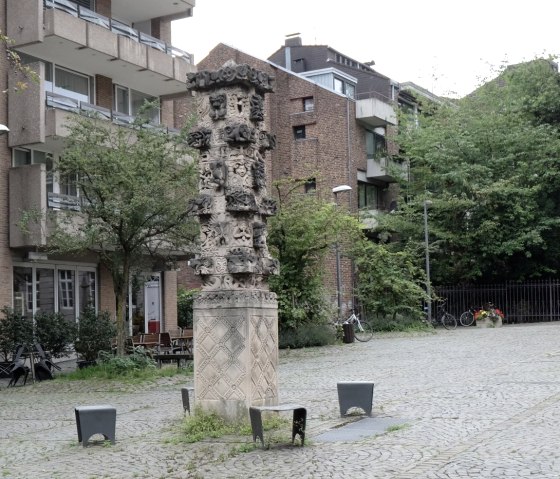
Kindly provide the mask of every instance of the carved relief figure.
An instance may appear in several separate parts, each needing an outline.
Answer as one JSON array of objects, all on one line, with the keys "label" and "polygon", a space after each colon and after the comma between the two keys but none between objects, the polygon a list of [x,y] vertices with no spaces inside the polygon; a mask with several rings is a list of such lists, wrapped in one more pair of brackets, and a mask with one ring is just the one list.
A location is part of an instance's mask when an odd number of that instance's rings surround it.
[{"label": "carved relief figure", "polygon": [[219,246],[223,246],[227,244],[228,240],[229,224],[226,222],[215,222],[214,225],[216,244]]},{"label": "carved relief figure", "polygon": [[279,270],[279,264],[278,260],[273,258],[267,257],[263,258],[262,259],[262,270],[263,274],[268,275],[274,275],[278,274]]},{"label": "carved relief figure", "polygon": [[255,198],[253,194],[245,191],[241,189],[233,189],[227,191],[226,198],[226,211],[255,211],[257,210]]},{"label": "carved relief figure", "polygon": [[228,178],[228,183],[230,186],[241,187],[251,187],[252,185],[248,167],[247,162],[241,154],[230,166]]},{"label": "carved relief figure", "polygon": [[199,215],[210,214],[211,212],[213,201],[213,196],[206,194],[202,194],[195,198],[190,200],[188,205],[188,209],[189,215]]},{"label": "carved relief figure", "polygon": [[272,150],[276,148],[276,136],[265,131],[261,131],[259,135],[260,147],[263,150]]},{"label": "carved relief figure", "polygon": [[243,246],[250,244],[251,238],[251,231],[248,225],[244,223],[240,223],[235,226],[233,235],[234,243]]},{"label": "carved relief figure", "polygon": [[259,190],[266,188],[266,180],[265,165],[263,160],[259,159],[253,163],[252,168],[254,189]]},{"label": "carved relief figure", "polygon": [[216,234],[213,225],[207,223],[205,224],[201,224],[201,248],[205,251],[210,252],[216,250],[216,241],[215,243]]},{"label": "carved relief figure", "polygon": [[253,121],[264,121],[264,101],[262,96],[258,95],[251,95],[250,100],[250,119]]},{"label": "carved relief figure", "polygon": [[225,162],[222,160],[217,160],[209,164],[212,175],[212,182],[218,187],[224,187],[226,180],[226,171]]},{"label": "carved relief figure", "polygon": [[266,227],[265,223],[259,222],[254,222],[253,225],[253,246],[258,249],[266,247]]},{"label": "carved relief figure", "polygon": [[227,261],[228,265],[228,271],[233,274],[240,273],[253,273],[258,268],[257,264],[258,262],[256,256],[240,249],[232,250],[232,254],[226,256]]},{"label": "carved relief figure", "polygon": [[215,121],[221,119],[225,119],[227,111],[226,104],[227,106],[226,99],[226,93],[217,93],[219,94],[210,95],[209,100],[210,105],[210,109],[209,116]]},{"label": "carved relief figure", "polygon": [[222,257],[216,257],[218,258],[214,258],[214,269],[216,274],[223,274],[227,273],[227,262],[226,258]]},{"label": "carved relief figure", "polygon": [[193,148],[204,150],[210,148],[210,145],[212,130],[206,128],[202,128],[188,134],[187,141],[188,145]]},{"label": "carved relief figure", "polygon": [[234,125],[229,125],[224,128],[225,137],[225,141],[229,143],[244,143],[255,142],[255,133],[254,129],[245,124],[236,124]]},{"label": "carved relief figure", "polygon": [[215,72],[210,72],[205,70],[194,73],[187,74],[187,88],[195,90],[205,90],[214,87],[224,86],[229,83],[242,81],[250,84],[264,91],[273,91],[273,87],[274,77],[264,72],[255,69],[245,64],[239,65],[227,66]]},{"label": "carved relief figure", "polygon": [[206,257],[200,257],[190,260],[190,265],[194,268],[195,274],[200,275],[206,275],[211,274],[212,270],[213,262],[212,258]]},{"label": "carved relief figure", "polygon": [[276,214],[277,209],[277,205],[275,200],[271,198],[263,198],[260,206],[259,211],[263,216],[272,216]]}]

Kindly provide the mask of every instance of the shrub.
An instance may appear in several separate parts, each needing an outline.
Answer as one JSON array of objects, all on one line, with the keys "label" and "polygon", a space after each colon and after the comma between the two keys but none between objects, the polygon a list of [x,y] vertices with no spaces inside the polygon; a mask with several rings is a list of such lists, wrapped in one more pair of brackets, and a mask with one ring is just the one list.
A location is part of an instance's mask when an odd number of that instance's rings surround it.
[{"label": "shrub", "polygon": [[150,358],[144,350],[140,348],[136,348],[132,354],[124,357],[114,357],[111,353],[102,351],[98,354],[99,362],[98,360],[99,365],[105,369],[109,376],[123,376],[133,371],[156,368],[156,364],[154,360]]},{"label": "shrub", "polygon": [[61,313],[47,312],[42,312],[35,315],[35,341],[39,342],[54,358],[59,357],[65,354],[76,336],[76,324],[64,318]]},{"label": "shrub", "polygon": [[337,340],[335,328],[326,323],[305,323],[296,328],[281,328],[279,334],[279,346],[281,349],[290,348],[294,349],[313,346],[320,346],[334,344]]},{"label": "shrub", "polygon": [[94,307],[88,306],[81,315],[79,319],[77,334],[78,338],[75,343],[75,349],[84,361],[92,361],[96,360],[100,351],[111,352],[111,341],[116,333],[116,328],[114,322],[112,321],[108,312],[101,312],[97,314]]},{"label": "shrub", "polygon": [[195,296],[198,292],[198,289],[188,290],[183,288],[178,289],[177,302],[177,316],[178,326],[181,328],[193,328],[193,305]]},{"label": "shrub", "polygon": [[21,344],[29,346],[33,343],[33,326],[32,321],[21,315],[15,312],[10,307],[3,307],[0,311],[4,317],[0,321],[0,352],[3,356],[5,362],[12,355],[17,345]]},{"label": "shrub", "polygon": [[390,316],[368,316],[368,322],[372,327],[374,331],[390,331],[394,332],[403,331],[420,331],[428,329],[425,323],[414,317],[399,315],[392,315]]}]

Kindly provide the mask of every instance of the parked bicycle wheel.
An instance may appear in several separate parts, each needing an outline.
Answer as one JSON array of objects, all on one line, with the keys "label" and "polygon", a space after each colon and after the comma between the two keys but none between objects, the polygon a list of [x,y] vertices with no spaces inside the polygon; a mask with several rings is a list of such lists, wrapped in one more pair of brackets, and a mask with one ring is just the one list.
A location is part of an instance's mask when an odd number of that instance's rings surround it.
[{"label": "parked bicycle wheel", "polygon": [[445,312],[441,319],[442,325],[443,325],[445,329],[455,329],[457,326],[457,320],[452,314]]},{"label": "parked bicycle wheel", "polygon": [[474,316],[473,312],[469,310],[462,313],[459,319],[460,324],[465,327],[471,326],[474,322]]},{"label": "parked bicycle wheel", "polygon": [[355,339],[362,342],[366,342],[372,339],[373,335],[373,329],[368,323],[364,321],[357,321],[353,323]]}]

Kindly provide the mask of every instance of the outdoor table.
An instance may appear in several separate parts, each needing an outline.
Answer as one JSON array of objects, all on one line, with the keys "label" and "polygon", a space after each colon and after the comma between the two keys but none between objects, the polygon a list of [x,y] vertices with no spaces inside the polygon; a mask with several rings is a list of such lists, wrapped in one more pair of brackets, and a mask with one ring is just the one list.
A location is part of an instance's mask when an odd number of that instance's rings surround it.
[{"label": "outdoor table", "polygon": [[182,351],[185,351],[190,354],[193,354],[193,334],[183,334],[181,335],[177,335],[171,336],[172,342],[180,346]]}]

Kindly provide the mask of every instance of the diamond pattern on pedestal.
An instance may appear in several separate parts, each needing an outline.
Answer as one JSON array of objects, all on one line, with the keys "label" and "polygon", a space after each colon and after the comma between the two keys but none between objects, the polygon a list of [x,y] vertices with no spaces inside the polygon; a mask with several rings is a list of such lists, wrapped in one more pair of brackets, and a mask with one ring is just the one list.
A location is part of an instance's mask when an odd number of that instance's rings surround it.
[{"label": "diamond pattern on pedestal", "polygon": [[212,317],[206,317],[200,320],[197,325],[197,374],[201,380],[199,385],[200,391],[200,398],[209,399],[244,399],[245,395],[241,387],[247,373],[247,369],[241,356],[245,350],[246,334],[247,327],[243,327],[243,315],[217,315]]},{"label": "diamond pattern on pedestal", "polygon": [[276,368],[277,346],[278,342],[277,337],[277,324],[275,316],[251,316],[251,329],[252,333],[251,342],[252,368],[251,366],[252,398],[254,400],[276,397],[276,381],[277,373]]}]

